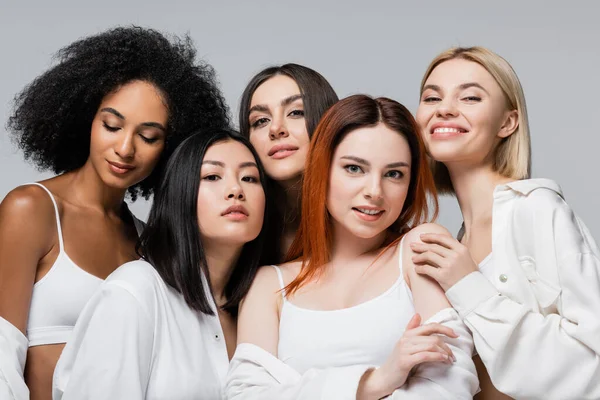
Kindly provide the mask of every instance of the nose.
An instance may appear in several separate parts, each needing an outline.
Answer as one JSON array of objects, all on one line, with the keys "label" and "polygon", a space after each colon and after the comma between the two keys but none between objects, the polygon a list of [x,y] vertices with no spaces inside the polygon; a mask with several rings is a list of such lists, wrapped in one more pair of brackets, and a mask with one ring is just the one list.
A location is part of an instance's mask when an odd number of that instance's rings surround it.
[{"label": "nose", "polygon": [[231,184],[226,192],[226,198],[229,199],[241,200],[245,200],[245,195],[243,190],[241,186],[238,182],[233,182],[235,183]]},{"label": "nose", "polygon": [[382,197],[382,193],[381,182],[378,176],[373,175],[372,179],[370,179],[365,186],[364,191],[364,197],[369,200],[376,201],[380,200]]},{"label": "nose", "polygon": [[450,98],[446,98],[439,102],[436,111],[436,115],[441,118],[448,118],[457,116],[458,112],[454,99]]},{"label": "nose", "polygon": [[122,159],[131,159],[135,155],[134,132],[127,132],[123,131],[121,135],[119,135],[116,141],[114,148],[115,153]]},{"label": "nose", "polygon": [[289,135],[284,119],[280,117],[273,117],[273,118],[269,127],[269,136],[271,140],[273,140],[288,137]]}]

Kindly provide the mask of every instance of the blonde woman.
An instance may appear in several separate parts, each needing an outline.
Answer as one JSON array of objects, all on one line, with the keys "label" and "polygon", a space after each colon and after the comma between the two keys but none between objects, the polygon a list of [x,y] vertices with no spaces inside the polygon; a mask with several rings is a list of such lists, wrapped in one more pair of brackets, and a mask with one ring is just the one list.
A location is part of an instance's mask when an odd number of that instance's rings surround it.
[{"label": "blonde woman", "polygon": [[[457,239],[431,233],[421,236],[423,243],[412,243],[417,271],[436,280],[446,292],[448,299],[472,331],[476,349],[494,386],[502,393],[520,399],[600,399],[600,253],[588,230],[567,204],[558,185],[548,179],[530,179],[530,138],[523,90],[513,68],[502,58],[484,47],[452,48],[433,59],[423,78],[417,120],[430,156],[438,191],[457,196],[464,222]],[[482,379],[483,395],[487,398],[493,396]]]}]

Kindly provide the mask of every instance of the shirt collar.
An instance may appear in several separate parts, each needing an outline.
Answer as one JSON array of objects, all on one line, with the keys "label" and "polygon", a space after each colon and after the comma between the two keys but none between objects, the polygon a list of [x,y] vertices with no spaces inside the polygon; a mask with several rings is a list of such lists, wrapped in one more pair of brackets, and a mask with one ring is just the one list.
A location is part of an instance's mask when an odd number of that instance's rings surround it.
[{"label": "shirt collar", "polygon": [[541,179],[534,179],[518,180],[497,186],[494,191],[494,197],[507,192],[514,194],[518,194],[526,196],[536,189],[543,188],[551,190],[555,192],[560,196],[563,197],[562,191],[559,185],[555,182],[553,180],[540,178]]}]

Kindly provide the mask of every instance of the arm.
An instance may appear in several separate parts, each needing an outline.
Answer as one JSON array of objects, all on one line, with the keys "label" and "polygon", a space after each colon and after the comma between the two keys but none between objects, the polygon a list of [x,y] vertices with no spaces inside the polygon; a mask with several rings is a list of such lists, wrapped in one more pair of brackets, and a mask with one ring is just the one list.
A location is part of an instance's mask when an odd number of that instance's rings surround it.
[{"label": "arm", "polygon": [[1,398],[21,400],[29,398],[29,391],[25,383],[23,374],[28,346],[28,341],[25,335],[32,292],[38,264],[57,242],[53,207],[46,193],[34,186],[28,186],[15,189],[7,195],[0,205],[0,392]]},{"label": "arm", "polygon": [[150,370],[153,350],[154,325],[142,304],[127,290],[112,282],[105,282],[100,289],[90,300],[79,317],[71,339],[65,346],[54,373],[53,382],[53,400],[83,399],[95,400],[106,399],[144,399],[149,381]]},{"label": "arm", "polygon": [[403,266],[410,285],[416,312],[428,319],[427,323],[435,322],[450,328],[456,333],[457,337],[445,336],[444,340],[451,350],[454,356],[454,362],[450,364],[436,362],[419,364],[405,384],[393,393],[390,399],[415,399],[434,398],[457,399],[470,399],[478,392],[479,384],[476,370],[472,360],[473,352],[473,340],[471,334],[455,310],[451,306],[439,284],[427,276],[417,274],[412,258],[415,254],[409,247],[410,242],[420,241],[419,234],[426,232],[433,232],[450,235],[445,228],[432,224],[424,224],[414,229],[406,235],[403,245]]},{"label": "arm", "polygon": [[[488,371],[494,385],[502,392],[516,398],[589,399],[600,399],[600,320],[597,315],[600,308],[600,264],[597,247],[584,226],[562,200],[558,204],[532,203],[532,207],[514,219],[521,224],[510,232],[515,243],[526,243],[537,269],[544,272],[557,270],[560,287],[556,288],[556,296],[560,295],[557,309],[545,315],[500,293],[480,272],[470,272],[455,282],[451,269],[458,270],[470,262],[468,258],[459,256],[447,258],[448,263],[434,269],[423,268],[423,273],[427,273],[448,287],[447,296],[472,332],[476,348]],[[459,242],[445,242],[443,247],[457,254],[464,252]],[[528,283],[539,287],[548,283],[540,280]],[[442,239],[431,237],[427,241],[443,243]]]}]

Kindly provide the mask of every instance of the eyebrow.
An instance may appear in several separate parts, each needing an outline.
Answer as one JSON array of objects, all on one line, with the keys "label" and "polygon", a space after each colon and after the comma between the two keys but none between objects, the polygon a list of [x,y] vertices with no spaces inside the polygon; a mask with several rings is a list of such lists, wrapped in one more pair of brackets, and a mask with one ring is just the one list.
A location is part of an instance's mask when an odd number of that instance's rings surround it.
[{"label": "eyebrow", "polygon": [[[291,96],[290,96],[283,99],[280,103],[282,107],[285,107],[300,99],[304,98],[302,94],[296,94]],[[268,112],[269,110],[267,106],[263,104],[259,104],[254,106],[249,109],[248,114],[250,114],[253,112]]]},{"label": "eyebrow", "polygon": [[[201,163],[204,164],[208,164],[217,166],[223,168],[225,168],[225,163],[221,162],[222,161],[209,160],[205,160]],[[240,163],[239,168],[247,168],[251,167],[258,168],[257,164],[254,162],[244,162]]]},{"label": "eyebrow", "polygon": [[[464,90],[472,87],[476,87],[479,88],[488,94],[490,93],[483,87],[483,86],[478,83],[474,82],[467,82],[469,83],[464,83],[460,85],[459,84],[459,89]],[[423,92],[428,89],[430,89],[436,91],[442,91],[440,87],[440,86],[432,84],[428,84],[423,87]]]},{"label": "eyebrow", "polygon": [[[372,165],[368,161],[362,158],[354,156],[342,156],[341,159],[344,159],[351,160],[364,165],[368,166]],[[387,168],[408,167],[409,167],[409,164],[405,162],[400,161],[398,162],[391,163],[384,166]]]},{"label": "eyebrow", "polygon": [[[114,115],[120,119],[122,120],[126,120],[125,116],[113,108],[109,107],[105,107],[107,108],[103,108],[99,111],[103,112],[107,112]],[[152,127],[160,129],[166,132],[166,128],[161,124],[156,122],[145,122],[140,124],[140,125],[148,127]]]}]

